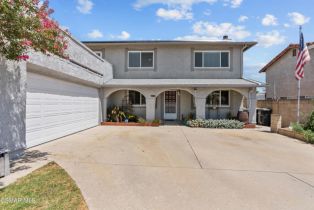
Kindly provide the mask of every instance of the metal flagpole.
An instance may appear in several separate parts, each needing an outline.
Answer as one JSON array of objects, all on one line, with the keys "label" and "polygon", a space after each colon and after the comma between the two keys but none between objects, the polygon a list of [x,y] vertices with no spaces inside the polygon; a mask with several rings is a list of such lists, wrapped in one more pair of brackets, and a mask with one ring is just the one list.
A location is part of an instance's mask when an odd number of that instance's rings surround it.
[{"label": "metal flagpole", "polygon": [[299,79],[298,82],[298,98],[297,113],[297,123],[300,123],[300,99],[301,85],[301,79]]},{"label": "metal flagpole", "polygon": [[[301,79],[302,78],[298,79],[298,97],[297,112],[297,123],[300,123],[300,102],[301,86]],[[299,36],[301,39],[302,27],[303,26],[300,26],[299,29]]]}]

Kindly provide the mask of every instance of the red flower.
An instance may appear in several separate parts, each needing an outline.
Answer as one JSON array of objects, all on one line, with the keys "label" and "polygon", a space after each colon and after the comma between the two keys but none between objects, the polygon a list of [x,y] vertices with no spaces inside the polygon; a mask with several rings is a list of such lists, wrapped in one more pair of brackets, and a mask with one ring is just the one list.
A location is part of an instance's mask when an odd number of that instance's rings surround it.
[{"label": "red flower", "polygon": [[21,55],[17,57],[18,60],[22,60],[26,61],[30,58],[29,57],[28,55]]}]

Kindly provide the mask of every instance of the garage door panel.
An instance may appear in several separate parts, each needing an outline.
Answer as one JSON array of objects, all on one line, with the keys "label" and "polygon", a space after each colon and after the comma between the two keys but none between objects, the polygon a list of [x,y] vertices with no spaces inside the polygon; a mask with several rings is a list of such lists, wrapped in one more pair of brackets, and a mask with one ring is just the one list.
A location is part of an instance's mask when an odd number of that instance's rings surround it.
[{"label": "garage door panel", "polygon": [[26,138],[27,146],[29,147],[44,143],[88,128],[93,127],[99,124],[99,98],[97,89],[81,85],[32,73],[28,73],[27,80],[27,91]]}]

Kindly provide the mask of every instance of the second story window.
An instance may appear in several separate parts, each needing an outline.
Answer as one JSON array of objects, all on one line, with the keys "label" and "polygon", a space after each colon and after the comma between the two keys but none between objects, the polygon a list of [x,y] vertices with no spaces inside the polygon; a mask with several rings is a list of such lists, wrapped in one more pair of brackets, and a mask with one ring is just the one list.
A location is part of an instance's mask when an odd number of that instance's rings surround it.
[{"label": "second story window", "polygon": [[194,54],[194,67],[197,68],[229,68],[230,66],[230,52],[228,51],[195,51]]},{"label": "second story window", "polygon": [[154,52],[152,51],[129,51],[128,54],[128,68],[154,68]]}]

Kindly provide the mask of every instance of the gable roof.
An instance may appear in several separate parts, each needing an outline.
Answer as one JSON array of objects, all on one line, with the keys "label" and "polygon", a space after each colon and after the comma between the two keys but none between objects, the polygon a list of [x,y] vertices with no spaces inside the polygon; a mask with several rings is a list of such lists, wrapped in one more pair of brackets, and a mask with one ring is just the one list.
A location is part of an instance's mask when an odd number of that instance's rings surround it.
[{"label": "gable roof", "polygon": [[114,46],[129,45],[141,45],[145,44],[164,45],[187,45],[191,44],[200,45],[207,45],[205,44],[224,46],[233,45],[242,46],[244,47],[243,51],[245,51],[249,49],[257,44],[257,42],[240,42],[229,40],[135,40],[131,41],[83,41],[81,42],[89,47],[96,46],[109,46],[116,45]]},{"label": "gable roof", "polygon": [[[292,49],[297,49],[299,48],[299,44],[291,44],[287,47],[275,57],[258,72],[261,73],[265,72],[274,64],[279,60]],[[314,45],[314,42],[311,42],[307,43],[307,45],[308,47]]]}]

